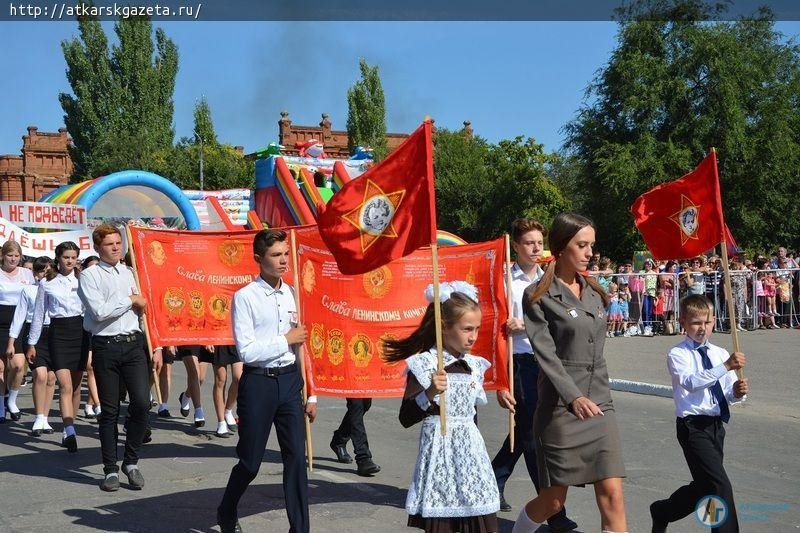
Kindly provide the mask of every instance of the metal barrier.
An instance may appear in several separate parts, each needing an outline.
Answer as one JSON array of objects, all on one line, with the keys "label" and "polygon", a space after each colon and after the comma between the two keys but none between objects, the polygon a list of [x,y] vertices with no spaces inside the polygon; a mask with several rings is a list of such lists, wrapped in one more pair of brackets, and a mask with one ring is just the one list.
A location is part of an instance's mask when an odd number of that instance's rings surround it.
[{"label": "metal barrier", "polygon": [[800,288],[800,268],[790,269],[768,269],[752,271],[750,282],[751,327],[755,329],[769,329],[797,327],[800,322],[798,314],[798,288]]}]

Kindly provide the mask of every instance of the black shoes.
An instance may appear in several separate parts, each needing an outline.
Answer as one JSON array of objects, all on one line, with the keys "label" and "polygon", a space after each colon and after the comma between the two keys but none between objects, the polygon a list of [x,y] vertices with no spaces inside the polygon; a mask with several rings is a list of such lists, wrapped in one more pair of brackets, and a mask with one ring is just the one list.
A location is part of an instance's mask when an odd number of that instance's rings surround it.
[{"label": "black shoes", "polygon": [[[188,402],[185,402],[185,396],[186,398],[185,392],[182,392],[179,396],[180,413],[184,417],[188,416],[190,409],[188,406]],[[186,403],[187,407],[185,408],[183,407]]]},{"label": "black shoes", "polygon": [[353,458],[349,454],[345,446],[341,445],[337,445],[332,441],[330,444],[330,448],[332,449],[336,456],[339,463],[349,464],[353,462]]},{"label": "black shoes", "polygon": [[364,477],[369,477],[380,472],[381,468],[370,459],[366,459],[358,462],[357,471],[357,475]]},{"label": "black shoes", "polygon": [[650,513],[652,521],[652,533],[666,533],[667,529],[667,523],[657,520],[655,513],[655,507],[657,502],[653,502],[650,506]]},{"label": "black shoes", "polygon": [[33,429],[31,432],[31,436],[37,438],[41,436],[43,432],[43,429]]},{"label": "black shoes", "polygon": [[157,416],[160,418],[171,418],[171,414],[170,413],[167,409],[163,409],[163,410],[158,411]]},{"label": "black shoes", "polygon": [[123,470],[128,479],[130,485],[133,490],[140,490],[144,487],[145,481],[138,467],[134,467],[126,470],[124,465]]},{"label": "black shoes", "polygon": [[62,446],[66,447],[69,453],[73,453],[77,452],[77,441],[75,435],[68,435],[62,439]]},{"label": "black shoes", "polygon": [[243,531],[240,524],[235,516],[231,517],[225,516],[218,508],[217,513],[217,523],[220,527],[222,533],[243,533]]},{"label": "black shoes", "polygon": [[570,519],[565,516],[555,516],[547,520],[548,527],[555,533],[565,533],[574,530],[578,527],[577,523]]},{"label": "black shoes", "polygon": [[19,421],[22,415],[22,413],[21,411],[13,412],[9,411],[10,416],[13,421]]},{"label": "black shoes", "polygon": [[512,510],[512,506],[506,502],[506,501],[503,494],[501,492],[500,497],[500,511],[503,512],[509,512]]},{"label": "black shoes", "polygon": [[106,474],[103,480],[100,485],[101,490],[108,492],[113,492],[119,490],[120,486],[118,473],[114,472]]}]

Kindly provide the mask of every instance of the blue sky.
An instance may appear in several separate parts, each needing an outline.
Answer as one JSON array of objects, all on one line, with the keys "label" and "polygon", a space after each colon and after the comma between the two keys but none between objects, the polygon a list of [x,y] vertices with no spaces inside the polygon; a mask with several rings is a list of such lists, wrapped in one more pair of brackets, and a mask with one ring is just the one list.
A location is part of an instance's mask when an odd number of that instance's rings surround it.
[{"label": "blue sky", "polygon": [[[358,77],[359,57],[379,66],[387,103],[387,125],[390,132],[411,132],[427,113],[436,119],[436,125],[456,129],[468,118],[476,132],[492,141],[521,135],[532,136],[551,150],[561,147],[563,125],[574,117],[586,88],[615,45],[617,26],[612,22],[398,23],[352,22],[339,23],[185,22],[160,24],[179,47],[180,69],[176,80],[174,121],[176,138],[191,135],[193,103],[204,94],[210,105],[217,135],[221,142],[243,145],[248,153],[276,139],[279,111],[286,109],[295,124],[316,125],[327,111],[336,130],[346,128],[346,91]],[[41,131],[54,131],[64,123],[57,93],[69,90],[60,42],[77,34],[77,24],[70,22],[0,22],[0,59],[8,75],[0,85],[0,154],[18,154],[27,125],[37,125]],[[791,37],[800,33],[800,23],[779,23],[778,29]],[[104,23],[107,34],[112,35],[112,23]]]}]

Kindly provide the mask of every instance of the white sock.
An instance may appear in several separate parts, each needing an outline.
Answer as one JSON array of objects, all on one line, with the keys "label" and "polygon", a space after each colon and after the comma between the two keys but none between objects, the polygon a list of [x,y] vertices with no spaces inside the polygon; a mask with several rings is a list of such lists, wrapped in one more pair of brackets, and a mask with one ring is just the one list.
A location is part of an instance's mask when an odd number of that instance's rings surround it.
[{"label": "white sock", "polygon": [[69,425],[64,428],[64,434],[65,438],[67,436],[76,435],[76,433],[73,425]]},{"label": "white sock", "polygon": [[138,465],[132,465],[128,464],[130,465],[125,465],[124,468],[125,473],[130,473],[130,471],[134,469],[138,469]]},{"label": "white sock", "polygon": [[42,414],[37,414],[32,427],[33,430],[40,430],[45,429],[46,419],[44,415]]},{"label": "white sock", "polygon": [[92,416],[95,415],[94,407],[90,404],[88,402],[85,406],[85,411],[88,416]]},{"label": "white sock", "polygon": [[224,415],[225,421],[228,426],[236,425],[236,421],[235,418],[232,413],[232,410],[226,409],[224,413]]},{"label": "white sock", "polygon": [[101,411],[101,406],[99,405],[95,406],[94,407],[95,415],[100,415]]},{"label": "white sock", "polygon": [[204,412],[202,407],[197,407],[196,409],[195,407],[194,419],[197,420],[204,420]]},{"label": "white sock", "polygon": [[187,394],[183,393],[181,396],[181,409],[185,410],[189,408],[191,399]]},{"label": "white sock", "polygon": [[222,421],[218,423],[217,432],[221,434],[229,432],[228,431],[228,426],[225,421]]},{"label": "white sock", "polygon": [[20,412],[16,404],[16,400],[19,393],[19,389],[15,390],[9,388],[8,401],[9,411],[14,413]]},{"label": "white sock", "polygon": [[523,506],[513,527],[512,533],[534,533],[542,524],[533,521],[527,514],[524,506]]},{"label": "white sock", "polygon": [[53,429],[49,423],[49,422],[46,416],[44,416],[44,424],[43,429],[50,430],[52,430]]},{"label": "white sock", "polygon": [[161,403],[158,408],[159,413],[161,411],[167,410],[168,407],[166,403]]}]

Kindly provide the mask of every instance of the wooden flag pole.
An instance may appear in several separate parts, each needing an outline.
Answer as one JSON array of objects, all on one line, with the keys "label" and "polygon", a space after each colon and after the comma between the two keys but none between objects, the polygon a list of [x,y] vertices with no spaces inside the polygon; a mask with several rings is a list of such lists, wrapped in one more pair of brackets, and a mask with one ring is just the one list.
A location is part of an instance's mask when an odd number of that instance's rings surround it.
[{"label": "wooden flag pole", "polygon": [[[299,265],[296,241],[296,235],[295,230],[290,230],[290,238],[294,284],[294,294],[298,324],[302,323],[301,318]],[[304,414],[307,463],[307,468],[309,472],[313,472],[313,451],[310,422],[308,416]],[[304,381],[306,381],[304,354],[304,345],[302,344],[298,347],[297,356],[300,372]],[[302,389],[303,408],[307,405],[307,383]]]},{"label": "wooden flag pole", "polygon": [[[138,293],[141,295],[141,288],[135,256],[133,252],[133,238],[130,226],[126,223],[126,235],[128,242],[128,248],[130,252],[131,266],[130,264]],[[153,352],[146,313],[143,311],[141,319],[142,326],[148,352],[150,358],[152,361]],[[159,404],[163,403],[160,388],[159,377],[154,368],[152,374],[152,384],[155,390],[157,400]]]},{"label": "wooden flag pole", "polygon": [[[735,303],[732,296],[732,290],[730,278],[730,272],[724,221],[722,229],[723,234],[721,244],[721,251],[723,266],[723,274],[724,294],[727,305],[734,352],[740,352],[740,346],[735,311]],[[744,378],[744,374],[743,369],[736,369],[737,378],[740,380]],[[712,146],[711,152],[716,154],[716,150]],[[720,177],[717,174],[717,183]]]},{"label": "wooden flag pole", "polygon": [[[438,361],[437,368],[440,371],[444,369],[443,347],[441,321],[441,309],[439,279],[438,256],[438,244],[435,242],[431,244],[433,275],[433,296],[436,344]],[[442,435],[446,435],[446,392],[439,393],[439,409]]]},{"label": "wooden flag pole", "polygon": [[[505,243],[506,255],[505,259],[506,267],[506,291],[508,307],[508,318],[513,318],[513,298],[512,285],[511,262],[510,239],[507,233],[504,237]],[[514,397],[513,335],[508,331],[507,342],[508,375],[509,389],[509,394]],[[513,454],[515,443],[515,436],[514,432],[515,426],[514,413],[509,410],[509,432],[510,450]]]}]

